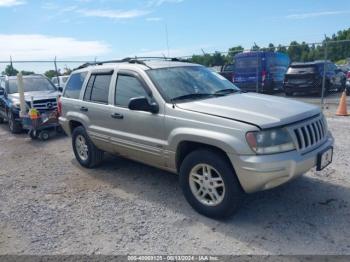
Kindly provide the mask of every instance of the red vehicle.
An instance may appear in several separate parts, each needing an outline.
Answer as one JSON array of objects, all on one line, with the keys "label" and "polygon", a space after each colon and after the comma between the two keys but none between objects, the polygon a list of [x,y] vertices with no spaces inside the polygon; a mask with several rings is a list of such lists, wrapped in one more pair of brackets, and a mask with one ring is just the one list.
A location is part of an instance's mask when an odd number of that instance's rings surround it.
[{"label": "red vehicle", "polygon": [[222,72],[218,73],[227,79],[231,82],[234,82],[234,64],[228,64],[223,66],[222,66],[221,71]]}]

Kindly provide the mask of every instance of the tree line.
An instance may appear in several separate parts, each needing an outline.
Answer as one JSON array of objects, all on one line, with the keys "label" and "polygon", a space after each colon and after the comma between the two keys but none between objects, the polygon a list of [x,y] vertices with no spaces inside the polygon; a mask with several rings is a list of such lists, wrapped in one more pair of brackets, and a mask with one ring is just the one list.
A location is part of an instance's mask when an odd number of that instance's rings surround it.
[{"label": "tree line", "polygon": [[[20,72],[23,74],[21,75],[31,75],[36,73],[32,71],[26,71],[24,70],[20,71],[13,67],[12,63],[11,65],[7,65],[5,69],[5,70],[0,74],[10,76],[15,76]],[[62,70],[58,70],[57,72],[54,70],[49,70],[44,73],[44,75],[50,79],[53,77],[57,76],[66,75],[70,75],[72,71],[70,68],[65,67],[63,72],[60,71]]]},{"label": "tree line", "polygon": [[[342,62],[347,59],[350,58],[350,28],[339,32],[327,38],[319,44],[310,44],[303,42],[292,41],[288,46],[269,44],[268,47],[259,47],[256,43],[249,49],[252,51],[270,51],[274,52],[276,51],[288,54],[292,62],[306,62],[318,60],[323,60],[325,57],[325,46],[327,42],[327,59],[337,63]],[[207,66],[221,66],[227,64],[234,63],[233,59],[236,54],[245,51],[241,45],[230,48],[226,53],[216,52],[212,54],[194,55],[187,61],[200,64]],[[349,40],[348,42],[335,42],[338,41],[342,41],[344,40]]]}]

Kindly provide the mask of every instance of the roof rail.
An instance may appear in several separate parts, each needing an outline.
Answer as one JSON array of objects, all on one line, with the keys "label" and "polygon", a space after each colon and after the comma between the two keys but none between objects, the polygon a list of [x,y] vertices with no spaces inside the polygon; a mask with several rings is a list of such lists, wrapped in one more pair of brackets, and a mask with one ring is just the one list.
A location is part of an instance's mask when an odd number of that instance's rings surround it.
[{"label": "roof rail", "polygon": [[176,62],[185,62],[186,60],[178,58],[172,57],[174,58],[166,57],[136,57],[132,58],[130,57],[126,57],[126,58],[118,60],[111,60],[101,61],[93,63],[88,62],[88,63],[83,64],[80,66],[74,69],[73,70],[73,71],[85,68],[90,66],[107,64],[110,63],[123,63],[140,64],[145,66],[149,68],[149,69],[153,69],[145,63],[145,61],[156,60],[160,60]]}]

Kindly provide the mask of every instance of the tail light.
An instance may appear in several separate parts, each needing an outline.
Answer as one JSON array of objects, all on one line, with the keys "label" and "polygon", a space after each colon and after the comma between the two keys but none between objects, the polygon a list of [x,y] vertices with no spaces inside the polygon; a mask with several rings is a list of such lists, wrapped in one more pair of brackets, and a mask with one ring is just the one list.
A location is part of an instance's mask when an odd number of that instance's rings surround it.
[{"label": "tail light", "polygon": [[57,100],[57,110],[59,117],[62,113],[62,105],[61,96],[59,96]]},{"label": "tail light", "polygon": [[262,72],[262,82],[265,82],[267,74],[267,73],[264,69]]},{"label": "tail light", "polygon": [[350,71],[348,72],[347,73],[346,78],[349,79],[350,79]]}]

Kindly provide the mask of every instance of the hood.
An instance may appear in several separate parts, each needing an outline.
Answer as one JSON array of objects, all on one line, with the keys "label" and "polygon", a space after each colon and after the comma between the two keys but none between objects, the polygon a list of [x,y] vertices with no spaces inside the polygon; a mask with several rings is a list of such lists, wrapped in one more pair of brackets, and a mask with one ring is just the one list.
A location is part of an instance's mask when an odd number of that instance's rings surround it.
[{"label": "hood", "polygon": [[[41,100],[57,98],[60,94],[58,91],[33,91],[31,92],[25,92],[24,95],[25,101],[29,102],[31,101],[31,97],[33,97],[33,100]],[[20,99],[19,97],[19,93],[15,93],[13,94],[9,94],[9,97],[13,99]]]},{"label": "hood", "polygon": [[240,93],[220,97],[197,101],[176,104],[176,106],[184,110],[188,110],[210,115],[227,118],[251,124],[259,127],[263,129],[284,125],[299,121],[321,113],[321,110],[316,106],[293,100],[280,97],[251,93]]}]

